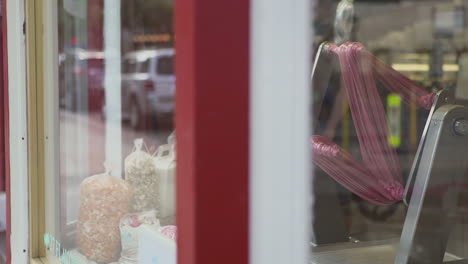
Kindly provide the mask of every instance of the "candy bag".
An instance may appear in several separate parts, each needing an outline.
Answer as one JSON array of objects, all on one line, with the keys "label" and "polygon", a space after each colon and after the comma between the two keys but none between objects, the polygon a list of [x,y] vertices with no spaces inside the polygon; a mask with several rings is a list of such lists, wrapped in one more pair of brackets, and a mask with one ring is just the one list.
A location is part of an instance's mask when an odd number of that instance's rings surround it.
[{"label": "candy bag", "polygon": [[90,260],[100,263],[108,263],[116,260],[120,257],[121,243],[119,226],[121,217],[129,212],[132,194],[130,187],[122,180],[116,177],[110,175],[109,171],[103,174],[91,176],[83,181],[80,187],[80,207],[78,223],[78,243],[80,252]]},{"label": "candy bag", "polygon": [[122,249],[121,256],[119,260],[119,264],[138,264],[138,232],[141,227],[146,226],[157,230],[161,227],[159,221],[156,217],[156,212],[153,210],[148,212],[128,214],[123,217],[120,222],[120,228],[122,245]]},{"label": "candy bag", "polygon": [[135,142],[135,146],[134,150],[125,160],[125,179],[132,187],[134,191],[134,195],[132,203],[132,208],[133,212],[142,212],[156,209],[157,211],[159,208],[159,197],[158,193],[159,189],[159,178],[155,171],[155,167],[153,161],[153,157],[148,152],[143,150],[143,139],[137,139]]}]

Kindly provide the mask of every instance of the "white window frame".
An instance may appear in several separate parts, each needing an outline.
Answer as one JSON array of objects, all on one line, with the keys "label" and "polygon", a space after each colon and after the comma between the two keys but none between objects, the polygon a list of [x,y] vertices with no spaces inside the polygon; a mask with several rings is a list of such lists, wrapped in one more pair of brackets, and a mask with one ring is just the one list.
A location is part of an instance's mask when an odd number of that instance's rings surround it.
[{"label": "white window frame", "polygon": [[10,221],[11,231],[10,241],[11,249],[11,263],[29,263],[29,222],[28,157],[27,116],[26,63],[26,54],[25,37],[23,29],[25,18],[25,4],[24,0],[16,0],[6,2],[7,18],[8,80],[9,94],[9,127],[10,137],[9,141],[10,145],[10,199],[11,217]]},{"label": "white window frame", "polygon": [[310,106],[311,102],[310,89],[310,82],[312,30],[312,9],[310,0],[251,0],[251,27],[250,38],[251,52],[250,87],[251,91],[250,144],[250,264],[261,264],[308,263],[309,259],[310,191],[311,156],[310,151]]}]

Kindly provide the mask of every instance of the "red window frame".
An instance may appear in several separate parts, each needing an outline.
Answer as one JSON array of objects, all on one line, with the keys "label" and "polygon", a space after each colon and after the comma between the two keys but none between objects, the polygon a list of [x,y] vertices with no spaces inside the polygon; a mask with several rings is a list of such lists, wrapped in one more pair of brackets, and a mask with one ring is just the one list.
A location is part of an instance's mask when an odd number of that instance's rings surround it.
[{"label": "red window frame", "polygon": [[179,229],[178,240],[178,264],[237,264],[248,263],[249,253],[249,176],[249,4],[249,0],[230,1],[226,0],[177,0],[175,9],[177,90],[176,94],[177,166],[177,224]]}]

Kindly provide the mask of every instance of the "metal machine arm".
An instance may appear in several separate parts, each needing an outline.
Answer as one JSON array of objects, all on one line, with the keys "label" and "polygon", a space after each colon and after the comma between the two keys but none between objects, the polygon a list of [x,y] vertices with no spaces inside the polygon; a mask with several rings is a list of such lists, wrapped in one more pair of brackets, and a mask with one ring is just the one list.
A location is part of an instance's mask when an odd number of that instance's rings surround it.
[{"label": "metal machine arm", "polygon": [[458,214],[458,202],[460,190],[468,182],[465,176],[468,163],[468,108],[462,106],[447,104],[436,109],[429,121],[426,137],[420,142],[422,151],[416,158],[414,168],[418,170],[415,175],[414,184],[410,184],[411,192],[411,197],[395,263],[402,264],[442,263],[446,251],[449,234]]}]

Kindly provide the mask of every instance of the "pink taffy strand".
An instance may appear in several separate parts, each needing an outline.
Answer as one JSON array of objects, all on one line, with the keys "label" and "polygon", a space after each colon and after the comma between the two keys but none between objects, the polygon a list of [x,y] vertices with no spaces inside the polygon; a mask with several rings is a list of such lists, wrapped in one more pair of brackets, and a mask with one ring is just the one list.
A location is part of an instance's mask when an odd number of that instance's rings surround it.
[{"label": "pink taffy strand", "polygon": [[314,162],[338,182],[354,193],[366,200],[381,205],[391,204],[402,200],[404,190],[399,162],[395,149],[388,145],[388,131],[385,110],[377,89],[377,80],[389,91],[399,94],[405,103],[415,102],[419,106],[425,109],[430,109],[436,94],[430,94],[406,77],[387,65],[364,49],[363,44],[350,42],[340,46],[330,45],[328,51],[338,55],[343,80],[360,147],[362,159],[362,164],[329,139],[321,136],[313,136],[312,145],[314,153],[313,157]]},{"label": "pink taffy strand", "polygon": [[404,189],[400,183],[392,179],[382,181],[379,177],[375,177],[369,170],[347,152],[329,139],[323,136],[313,135],[312,144],[314,150],[320,149],[322,152],[314,151],[313,156],[313,161],[336,181],[357,195],[364,199],[380,205],[388,205],[396,202],[402,200]]}]

